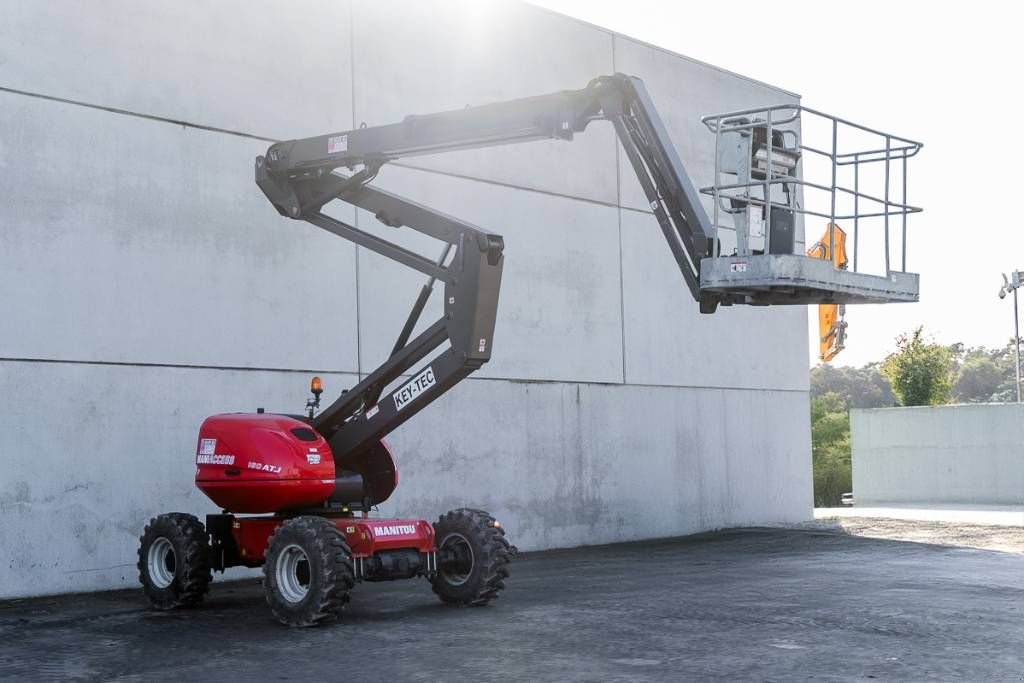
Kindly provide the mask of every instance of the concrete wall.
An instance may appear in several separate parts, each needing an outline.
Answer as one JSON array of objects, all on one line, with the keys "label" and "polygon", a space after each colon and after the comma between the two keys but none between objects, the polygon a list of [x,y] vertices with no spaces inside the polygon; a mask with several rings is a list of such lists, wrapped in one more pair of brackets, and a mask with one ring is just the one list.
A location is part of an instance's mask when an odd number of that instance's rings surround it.
[{"label": "concrete wall", "polygon": [[[314,228],[279,218],[252,182],[252,160],[271,140],[391,122],[407,115],[582,86],[593,76],[621,70],[644,78],[697,185],[711,181],[713,140],[698,122],[701,113],[795,99],[791,94],[546,11],[518,3],[228,0],[188,6],[109,0],[90,4],[6,2],[0,37],[0,459],[0,597],[134,585],[136,538],[148,518],[166,510],[213,511],[192,485],[196,427],[208,413],[256,409],[295,411],[303,406],[310,373],[322,373],[331,396],[382,361],[422,281],[416,274]],[[725,309],[713,317],[699,316],[608,125],[597,124],[571,144],[550,142],[417,159],[383,170],[377,184],[504,234],[508,248],[493,362],[393,435],[403,484],[382,512],[432,517],[455,505],[471,504],[495,511],[521,549],[533,549],[681,534],[719,527],[805,519],[811,511],[805,309]],[[434,255],[438,248],[413,234],[391,231],[388,236]],[[371,216],[336,206],[338,216],[378,230]]]},{"label": "concrete wall", "polygon": [[946,406],[857,410],[851,411],[851,428],[853,467],[853,492],[856,504],[922,503],[1024,504],[1024,406],[1013,404],[966,404]]}]

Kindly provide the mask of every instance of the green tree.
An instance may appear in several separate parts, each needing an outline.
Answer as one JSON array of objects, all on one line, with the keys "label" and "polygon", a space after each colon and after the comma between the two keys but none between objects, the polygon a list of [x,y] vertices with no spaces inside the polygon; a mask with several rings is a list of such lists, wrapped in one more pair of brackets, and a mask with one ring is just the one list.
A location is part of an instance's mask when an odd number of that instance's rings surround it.
[{"label": "green tree", "polygon": [[966,348],[963,344],[954,344],[949,347],[954,359],[954,375],[955,379],[952,390],[953,400],[959,403],[994,402],[1013,402],[1016,396],[1015,381],[1015,367],[1016,359],[1014,343],[1012,339],[1002,348],[989,349],[983,346]]},{"label": "green tree", "polygon": [[812,464],[813,468],[814,502],[817,507],[833,507],[841,504],[841,495],[852,490],[851,454],[848,405],[842,394],[828,392],[811,400]]},{"label": "green tree", "polygon": [[866,408],[891,407],[897,404],[888,380],[880,373],[878,363],[872,363],[859,368],[847,366],[835,366],[823,363],[812,368],[810,372],[810,390],[812,399],[830,392],[840,394],[850,408]]},{"label": "green tree", "polygon": [[886,358],[881,365],[881,371],[889,380],[893,391],[901,406],[937,405],[949,402],[953,379],[953,353],[949,348],[925,341],[923,327],[919,327],[909,335],[904,334],[897,338],[897,351]]},{"label": "green tree", "polygon": [[1005,370],[986,352],[966,357],[959,369],[953,388],[953,394],[956,401],[963,403],[987,402],[993,400],[993,396],[997,394],[1006,374]]}]

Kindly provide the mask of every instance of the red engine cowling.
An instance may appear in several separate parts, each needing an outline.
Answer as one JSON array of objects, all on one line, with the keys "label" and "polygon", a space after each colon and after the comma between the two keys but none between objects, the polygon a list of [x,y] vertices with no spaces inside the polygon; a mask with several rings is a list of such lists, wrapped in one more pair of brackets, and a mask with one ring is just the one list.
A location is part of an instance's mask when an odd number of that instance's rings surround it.
[{"label": "red engine cowling", "polygon": [[240,414],[215,415],[207,418],[201,426],[196,455],[196,485],[217,505],[229,511],[241,513],[264,513],[319,505],[330,497],[335,487],[335,464],[326,440],[304,423],[286,416],[266,414]]},{"label": "red engine cowling", "polygon": [[305,422],[283,415],[236,413],[210,416],[201,426],[196,455],[196,484],[217,506],[234,513],[258,513],[277,512],[319,506],[327,502],[348,505],[373,505],[387,500],[397,484],[397,470],[389,449],[384,441],[357,457],[343,457],[337,465],[327,441]]}]

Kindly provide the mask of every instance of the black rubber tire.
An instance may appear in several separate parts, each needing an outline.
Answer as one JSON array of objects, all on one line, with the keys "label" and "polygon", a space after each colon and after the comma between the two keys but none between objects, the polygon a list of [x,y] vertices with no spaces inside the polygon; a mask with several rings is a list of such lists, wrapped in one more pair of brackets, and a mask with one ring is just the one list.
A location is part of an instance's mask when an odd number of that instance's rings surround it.
[{"label": "black rubber tire", "polygon": [[[270,538],[263,568],[265,593],[267,602],[275,616],[286,626],[304,627],[339,618],[350,597],[350,592],[355,582],[350,549],[343,534],[330,520],[315,516],[301,516],[285,521]],[[299,600],[288,599],[287,587],[283,591],[278,579],[278,565],[285,561],[285,550],[296,545],[305,555],[305,595]]]},{"label": "black rubber tire", "polygon": [[[207,592],[212,578],[209,539],[204,526],[195,516],[184,513],[166,513],[151,519],[140,538],[138,557],[139,580],[148,599],[156,609],[165,610],[199,605]],[[150,574],[149,556],[154,544],[158,544],[164,558],[163,567],[166,574],[163,580]]]},{"label": "black rubber tire", "polygon": [[[499,592],[505,587],[505,580],[509,577],[512,552],[504,531],[490,514],[480,510],[461,508],[443,514],[434,525],[436,547],[439,552],[439,571],[431,579],[432,589],[444,603],[477,606],[481,606],[498,597]],[[463,545],[471,549],[471,556],[455,569],[441,562],[445,549],[453,544],[457,546]]]}]

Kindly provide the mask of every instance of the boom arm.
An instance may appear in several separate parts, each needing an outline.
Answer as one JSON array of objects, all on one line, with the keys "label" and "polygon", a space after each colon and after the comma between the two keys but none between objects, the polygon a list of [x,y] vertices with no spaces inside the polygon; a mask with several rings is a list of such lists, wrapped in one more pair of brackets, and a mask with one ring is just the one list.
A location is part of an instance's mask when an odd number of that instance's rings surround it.
[{"label": "boom arm", "polygon": [[321,188],[323,176],[340,167],[369,169],[369,178],[383,163],[404,157],[544,139],[571,139],[595,119],[611,120],[694,298],[700,301],[699,262],[708,252],[708,237],[712,231],[708,217],[641,79],[618,74],[594,79],[586,88],[421,116],[410,116],[398,123],[278,143],[270,147],[266,156],[266,172],[259,184],[280,213],[291,218],[305,218],[319,211],[320,206],[339,195],[334,184]]},{"label": "boom arm", "polygon": [[[430,278],[413,309],[389,360],[311,421],[329,441],[338,461],[356,457],[490,358],[502,264],[503,239],[471,225],[369,185],[383,163],[403,157],[542,139],[570,139],[596,119],[611,121],[694,299],[699,300],[701,312],[713,312],[721,299],[700,292],[700,262],[710,251],[711,223],[641,80],[620,74],[596,78],[586,88],[422,116],[408,116],[403,122],[277,143],[256,160],[256,182],[282,216],[306,221],[424,273]],[[408,226],[446,243],[442,257],[436,262],[322,213],[322,206],[336,198],[368,211],[389,227]],[[410,337],[435,280],[444,282],[444,316],[410,342]],[[448,339],[452,346],[379,402],[382,390]],[[341,167],[354,171],[350,176],[337,172]]]}]

